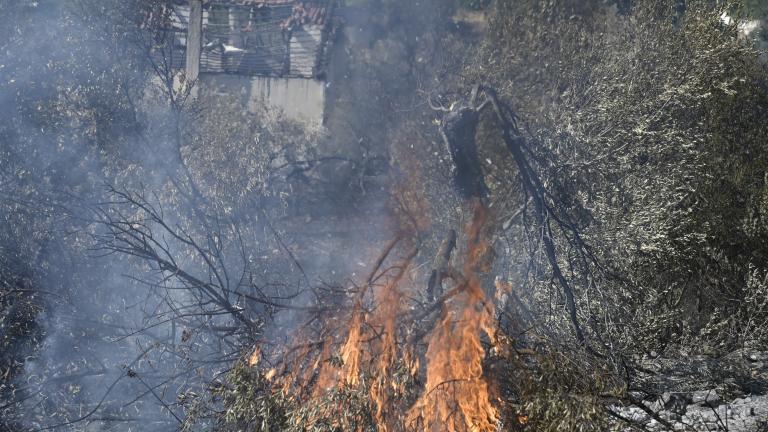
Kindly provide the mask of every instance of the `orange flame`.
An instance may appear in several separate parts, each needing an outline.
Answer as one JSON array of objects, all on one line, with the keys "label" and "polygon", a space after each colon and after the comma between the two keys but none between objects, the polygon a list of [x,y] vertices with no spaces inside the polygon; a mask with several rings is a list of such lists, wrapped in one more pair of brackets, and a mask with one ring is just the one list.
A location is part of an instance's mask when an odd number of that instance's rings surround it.
[{"label": "orange flame", "polygon": [[478,432],[496,431],[499,415],[492,403],[490,387],[483,374],[483,362],[485,351],[480,337],[484,333],[493,341],[493,314],[488,305],[477,273],[483,262],[488,246],[482,238],[482,229],[486,216],[486,209],[476,204],[473,219],[466,232],[468,240],[468,256],[463,269],[465,279],[461,294],[455,297],[451,305],[444,305],[442,317],[431,336],[426,355],[427,364],[426,369],[427,379],[424,392],[409,414],[409,422],[425,431]]},{"label": "orange flame", "polygon": [[357,306],[350,326],[349,335],[345,344],[341,352],[341,358],[343,362],[343,370],[342,375],[345,384],[356,387],[359,383],[360,367],[362,344],[361,346],[361,335],[362,313],[359,306]]},{"label": "orange flame", "polygon": [[259,347],[256,347],[253,351],[248,360],[248,364],[251,368],[252,367],[256,366],[259,362],[261,358],[261,351]]},{"label": "orange flame", "polygon": [[[467,245],[461,273],[456,271],[454,296],[443,296],[442,313],[429,334],[426,352],[397,333],[408,332],[413,323],[402,319],[415,316],[405,311],[405,299],[416,296],[419,288],[403,280],[416,250],[396,264],[388,267],[381,265],[398,240],[390,242],[387,251],[379,257],[365,286],[359,291],[350,315],[327,317],[321,342],[306,343],[293,351],[291,356],[284,359],[281,372],[271,368],[267,373],[268,380],[288,394],[304,403],[327,407],[327,412],[318,415],[334,419],[343,407],[320,403],[330,389],[349,387],[366,390],[371,402],[372,414],[379,431],[397,431],[406,428],[426,431],[473,432],[489,432],[497,430],[500,416],[492,401],[494,392],[483,368],[486,351],[483,341],[495,346],[493,303],[486,298],[479,274],[489,269],[487,260],[489,247],[483,233],[487,210],[479,203],[474,206],[473,218],[466,228]],[[410,399],[402,397],[407,391],[404,379],[413,381],[421,374],[426,375],[425,384],[417,401],[411,406],[404,406]],[[249,359],[249,364],[257,367],[262,353],[256,348]],[[426,279],[417,270],[413,270],[412,279]]]},{"label": "orange flame", "polygon": [[381,323],[382,331],[375,373],[375,379],[371,386],[370,395],[375,405],[374,415],[380,430],[385,431],[389,430],[389,425],[394,421],[390,417],[392,393],[400,390],[396,381],[392,379],[391,371],[396,361],[398,352],[397,335],[397,317],[401,307],[401,297],[402,293],[398,287],[399,277],[385,286],[385,291],[381,293],[382,301],[377,310],[376,322]]}]

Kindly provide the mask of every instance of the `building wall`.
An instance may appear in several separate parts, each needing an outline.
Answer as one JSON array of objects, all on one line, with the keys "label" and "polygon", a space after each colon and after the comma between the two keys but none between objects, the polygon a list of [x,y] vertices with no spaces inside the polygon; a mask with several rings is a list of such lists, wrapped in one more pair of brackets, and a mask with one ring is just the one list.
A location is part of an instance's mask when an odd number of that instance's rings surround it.
[{"label": "building wall", "polygon": [[250,111],[254,111],[260,106],[266,105],[280,109],[290,118],[310,123],[323,123],[325,103],[325,83],[319,80],[299,78],[260,77],[252,77],[229,74],[200,74],[201,91],[208,94],[239,95],[243,103]]}]

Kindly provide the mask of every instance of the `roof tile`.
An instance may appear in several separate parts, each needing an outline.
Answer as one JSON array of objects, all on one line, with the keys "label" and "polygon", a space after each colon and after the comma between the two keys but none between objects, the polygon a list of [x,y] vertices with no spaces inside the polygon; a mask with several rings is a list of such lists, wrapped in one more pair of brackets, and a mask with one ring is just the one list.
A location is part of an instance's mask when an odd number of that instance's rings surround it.
[{"label": "roof tile", "polygon": [[224,4],[263,7],[293,5],[291,16],[283,25],[284,28],[290,28],[297,25],[313,24],[322,26],[326,24],[328,12],[333,0],[207,0],[211,4]]}]

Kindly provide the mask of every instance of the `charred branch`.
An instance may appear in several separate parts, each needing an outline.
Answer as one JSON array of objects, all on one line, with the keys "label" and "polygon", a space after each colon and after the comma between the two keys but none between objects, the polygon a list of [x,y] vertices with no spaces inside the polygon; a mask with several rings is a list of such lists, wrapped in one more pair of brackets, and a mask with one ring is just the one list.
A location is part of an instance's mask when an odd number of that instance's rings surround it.
[{"label": "charred branch", "polygon": [[433,267],[428,281],[427,290],[427,297],[430,302],[442,296],[443,288],[442,283],[446,275],[451,257],[453,251],[456,245],[456,231],[451,229],[441,244],[433,262]]},{"label": "charred branch", "polygon": [[[555,229],[564,233],[567,241],[572,248],[576,250],[586,268],[597,263],[570,216],[563,209],[564,205],[547,190],[537,170],[535,157],[525,137],[521,134],[517,124],[517,118],[510,106],[500,100],[494,88],[486,84],[479,84],[473,88],[468,102],[454,104],[441,121],[440,132],[453,161],[453,178],[457,189],[464,198],[485,198],[488,192],[477,153],[475,137],[481,112],[487,108],[491,107],[501,130],[503,139],[517,166],[519,178],[525,195],[533,203],[534,221],[540,233],[539,237],[554,278],[561,289],[565,298],[565,305],[576,338],[582,345],[587,342],[579,320],[573,287],[564,274],[555,242]],[[428,288],[428,293],[435,290],[438,273],[433,273]],[[478,104],[478,99],[484,97],[483,102]]]},{"label": "charred branch", "polygon": [[485,183],[481,164],[478,155],[475,136],[479,119],[479,111],[470,105],[461,104],[453,107],[443,118],[440,125],[440,133],[453,162],[452,171],[452,177],[454,185],[461,196],[466,199],[473,198],[483,198],[487,196],[488,189]]}]

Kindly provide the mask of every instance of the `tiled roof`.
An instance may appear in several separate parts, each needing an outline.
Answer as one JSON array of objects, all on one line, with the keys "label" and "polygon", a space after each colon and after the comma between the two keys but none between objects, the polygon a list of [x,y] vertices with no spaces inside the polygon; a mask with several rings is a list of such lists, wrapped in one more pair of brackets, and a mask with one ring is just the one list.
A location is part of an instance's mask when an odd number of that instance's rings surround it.
[{"label": "tiled roof", "polygon": [[291,28],[295,26],[299,26],[308,24],[312,24],[322,26],[326,23],[329,9],[327,1],[323,2],[297,1],[293,7],[291,17],[283,23],[284,28]]},{"label": "tiled roof", "polygon": [[[341,21],[333,16],[337,0],[205,0],[203,14],[203,48],[200,60],[200,72],[205,73],[228,73],[244,75],[313,78],[322,76],[327,65],[329,45]],[[168,59],[172,59],[172,68],[184,67],[186,44],[186,31],[189,14],[189,0],[172,0],[176,2],[171,19],[174,36],[157,50]]]},{"label": "tiled roof", "polygon": [[290,28],[297,25],[305,25],[310,24],[324,26],[327,21],[332,0],[209,0],[206,4],[233,5],[263,7],[288,6],[293,5],[291,16],[283,25],[284,28]]}]

